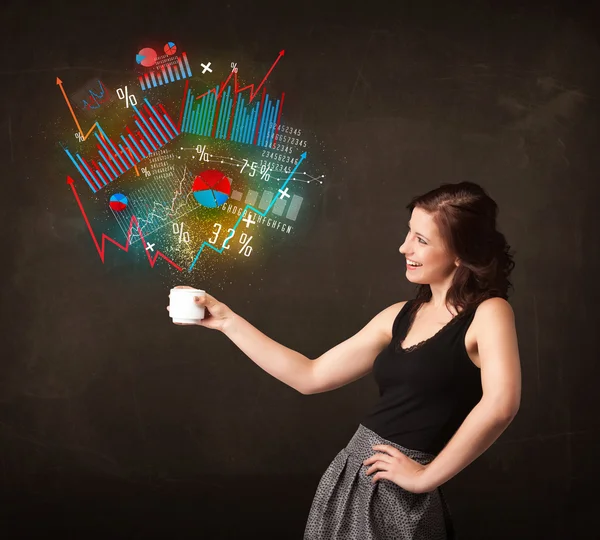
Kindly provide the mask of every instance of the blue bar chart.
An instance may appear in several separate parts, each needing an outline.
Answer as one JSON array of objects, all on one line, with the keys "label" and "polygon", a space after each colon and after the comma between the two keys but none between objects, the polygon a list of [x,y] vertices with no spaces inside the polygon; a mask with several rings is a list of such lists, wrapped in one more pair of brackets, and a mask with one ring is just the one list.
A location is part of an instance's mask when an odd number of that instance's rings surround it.
[{"label": "blue bar chart", "polygon": [[176,58],[174,63],[160,66],[155,70],[138,77],[141,89],[144,91],[158,86],[162,86],[171,82],[178,81],[192,76],[192,74],[186,53],[184,51],[181,56]]},{"label": "blue bar chart", "polygon": [[248,98],[240,94],[235,94],[230,85],[221,93],[218,85],[213,92],[209,92],[198,100],[191,90],[188,90],[181,129],[182,132],[221,139],[226,139],[237,142],[265,147],[272,147],[277,125],[284,99],[275,99],[264,93],[260,102],[250,103]]},{"label": "blue bar chart", "polygon": [[85,181],[90,189],[95,193],[134,167],[141,161],[175,138],[179,133],[163,106],[159,105],[162,115],[144,98],[146,116],[136,106],[132,105],[135,112],[134,122],[138,130],[135,134],[127,127],[127,133],[121,135],[116,144],[107,135],[99,124],[97,129],[94,133],[97,143],[98,153],[97,161],[93,159],[87,160],[77,153],[73,155],[68,149],[63,147],[65,152]]}]

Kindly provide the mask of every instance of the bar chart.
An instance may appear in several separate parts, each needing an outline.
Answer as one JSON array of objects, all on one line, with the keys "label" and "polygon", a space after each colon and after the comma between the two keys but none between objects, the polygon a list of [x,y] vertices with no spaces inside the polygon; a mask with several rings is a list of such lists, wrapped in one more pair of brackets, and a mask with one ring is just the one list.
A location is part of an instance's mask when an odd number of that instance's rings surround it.
[{"label": "bar chart", "polygon": [[[296,221],[301,206],[303,201],[303,197],[297,195],[293,195],[288,205],[286,199],[278,197],[272,207],[272,213],[277,216],[284,217],[289,220]],[[255,190],[249,189],[243,202],[247,205],[256,205],[259,210],[265,211],[271,204],[275,195],[273,191],[265,190],[261,194]],[[243,197],[243,193],[238,191],[233,191],[230,199],[242,202]],[[283,215],[287,205],[287,213]],[[257,201],[259,201],[257,206]]]},{"label": "bar chart", "polygon": [[186,53],[184,51],[181,56],[177,56],[174,62],[161,66],[154,70],[139,77],[140,86],[143,91],[159,86],[162,86],[171,82],[178,81],[192,76],[192,74]]},{"label": "bar chart", "polygon": [[138,130],[134,133],[126,126],[126,133],[120,135],[121,142],[114,143],[99,124],[94,134],[97,141],[98,155],[97,160],[93,159],[86,160],[77,153],[73,155],[68,149],[63,147],[64,151],[75,166],[94,194],[134,167],[141,161],[174,139],[179,133],[177,129],[162,104],[158,105],[161,115],[157,111],[157,107],[153,107],[148,100],[144,99],[143,107],[146,112],[145,116],[136,106],[131,105],[135,112],[134,121]]},{"label": "bar chart", "polygon": [[273,145],[276,128],[280,118],[284,95],[279,99],[272,98],[263,90],[261,101],[250,104],[250,99],[232,91],[232,87],[228,86],[222,93],[217,85],[215,92],[206,93],[199,101],[190,89],[187,93],[181,128],[182,132],[222,139],[265,147],[269,147]]}]

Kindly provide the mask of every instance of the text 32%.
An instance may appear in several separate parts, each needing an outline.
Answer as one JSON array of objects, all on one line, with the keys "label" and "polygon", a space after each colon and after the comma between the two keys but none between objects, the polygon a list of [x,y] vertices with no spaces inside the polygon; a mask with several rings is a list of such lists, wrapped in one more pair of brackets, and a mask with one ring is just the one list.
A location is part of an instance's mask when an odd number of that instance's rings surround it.
[{"label": "text 32%", "polygon": [[242,233],[239,240],[242,244],[242,248],[239,250],[239,254],[240,253],[244,252],[244,255],[247,257],[251,254],[252,250],[252,246],[250,246],[250,241],[252,240],[253,236],[248,237],[246,233]]}]

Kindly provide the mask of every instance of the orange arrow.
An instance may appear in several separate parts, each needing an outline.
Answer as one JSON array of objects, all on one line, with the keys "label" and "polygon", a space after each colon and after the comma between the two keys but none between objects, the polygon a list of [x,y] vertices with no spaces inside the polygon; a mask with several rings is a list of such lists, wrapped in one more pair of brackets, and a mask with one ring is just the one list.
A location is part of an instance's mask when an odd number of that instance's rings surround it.
[{"label": "orange arrow", "polygon": [[71,113],[73,117],[79,132],[82,136],[84,141],[87,139],[93,130],[98,124],[97,122],[91,127],[87,134],[84,135],[80,125],[71,105],[66,93],[64,89],[62,83],[62,79],[61,81],[57,76],[56,83],[59,86]]}]

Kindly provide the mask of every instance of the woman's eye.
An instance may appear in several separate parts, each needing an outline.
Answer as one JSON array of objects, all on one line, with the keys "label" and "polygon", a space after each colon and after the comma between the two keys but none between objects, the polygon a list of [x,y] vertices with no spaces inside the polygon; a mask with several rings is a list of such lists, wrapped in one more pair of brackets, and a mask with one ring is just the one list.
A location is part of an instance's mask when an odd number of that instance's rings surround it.
[{"label": "woman's eye", "polygon": [[419,238],[418,238],[420,243],[425,244],[427,243],[423,240],[424,239]]}]

